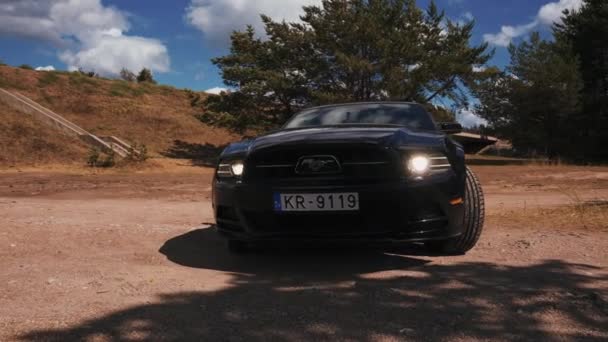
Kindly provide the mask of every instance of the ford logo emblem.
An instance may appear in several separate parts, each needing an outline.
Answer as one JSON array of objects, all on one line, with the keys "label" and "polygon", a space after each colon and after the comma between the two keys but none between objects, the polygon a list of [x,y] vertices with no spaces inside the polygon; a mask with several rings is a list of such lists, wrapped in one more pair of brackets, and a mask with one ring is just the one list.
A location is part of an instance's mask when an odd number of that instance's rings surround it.
[{"label": "ford logo emblem", "polygon": [[329,155],[317,155],[313,156],[304,156],[299,159],[296,165],[295,172],[298,174],[324,174],[339,173],[342,171],[341,166],[336,157]]}]

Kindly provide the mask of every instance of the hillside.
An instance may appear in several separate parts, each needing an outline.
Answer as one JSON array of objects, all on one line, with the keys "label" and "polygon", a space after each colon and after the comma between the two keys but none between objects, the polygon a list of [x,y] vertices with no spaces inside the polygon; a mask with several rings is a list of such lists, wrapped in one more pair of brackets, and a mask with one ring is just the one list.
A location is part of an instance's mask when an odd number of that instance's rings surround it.
[{"label": "hillside", "polygon": [[[195,158],[216,153],[221,146],[240,137],[222,129],[206,126],[193,116],[198,111],[191,106],[188,94],[185,90],[160,85],[131,83],[124,81],[89,77],[78,73],[62,72],[41,72],[0,65],[0,87],[8,90],[17,91],[49,108],[92,133],[101,136],[113,135],[138,144],[145,144],[151,156],[156,157]],[[84,163],[89,148],[74,138],[65,136],[0,102],[0,166],[54,163]]]},{"label": "hillside", "polygon": [[89,148],[77,139],[60,134],[29,116],[8,108],[0,101],[0,166],[25,165],[33,165],[55,163],[63,164],[77,162],[84,163]]}]

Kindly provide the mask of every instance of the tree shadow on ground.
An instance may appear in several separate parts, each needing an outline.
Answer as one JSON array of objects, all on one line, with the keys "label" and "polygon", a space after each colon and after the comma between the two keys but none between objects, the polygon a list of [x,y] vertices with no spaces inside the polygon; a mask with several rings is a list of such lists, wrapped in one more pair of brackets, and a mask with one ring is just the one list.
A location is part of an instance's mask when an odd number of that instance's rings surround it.
[{"label": "tree shadow on ground", "polygon": [[[119,341],[134,340],[197,340],[204,341],[233,340],[241,341],[272,340],[280,341],[297,340],[462,340],[580,340],[599,341],[608,339],[608,312],[604,301],[605,289],[592,289],[589,285],[608,281],[598,267],[550,260],[529,266],[507,266],[484,262],[456,262],[452,260],[447,264],[376,249],[346,248],[301,248],[271,249],[245,256],[231,255],[212,229],[206,227],[167,240],[160,250],[170,261],[187,267],[227,271],[232,277],[223,290],[161,294],[156,303],[135,306],[86,321],[78,325],[58,330],[34,331],[20,337],[25,340],[82,340],[95,339]],[[559,330],[551,324],[557,319],[567,328]]]},{"label": "tree shadow on ground", "polygon": [[174,140],[172,146],[166,151],[160,154],[169,158],[190,159],[195,166],[216,166],[217,161],[220,154],[225,147],[225,145],[221,146],[216,146],[208,143],[204,144],[191,143],[180,140]]}]

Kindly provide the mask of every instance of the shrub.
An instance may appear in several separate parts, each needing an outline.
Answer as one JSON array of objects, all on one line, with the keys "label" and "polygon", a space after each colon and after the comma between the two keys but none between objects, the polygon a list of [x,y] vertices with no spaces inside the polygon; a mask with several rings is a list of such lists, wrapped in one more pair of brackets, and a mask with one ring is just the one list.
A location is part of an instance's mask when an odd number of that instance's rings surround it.
[{"label": "shrub", "polygon": [[112,96],[123,97],[131,94],[132,90],[130,86],[127,82],[123,81],[116,81],[114,82],[113,82],[110,88],[110,95]]},{"label": "shrub", "polygon": [[85,71],[84,69],[80,68],[79,68],[77,72],[82,75],[88,76],[88,77],[92,78],[99,77],[99,75],[93,71]]},{"label": "shrub", "polygon": [[159,90],[161,94],[166,95],[171,95],[172,93],[175,89],[174,87],[167,85],[161,85],[156,88]]},{"label": "shrub", "polygon": [[117,80],[112,83],[109,94],[112,96],[120,97],[135,96],[140,96],[147,92],[146,90],[139,86],[135,85],[131,85],[129,82],[121,80]]},{"label": "shrub", "polygon": [[76,93],[93,94],[99,92],[99,83],[96,78],[91,78],[77,71],[68,73],[68,82],[72,92]]},{"label": "shrub", "polygon": [[100,158],[100,154],[99,150],[95,148],[91,148],[89,151],[89,153],[87,159],[87,165],[92,167],[96,167],[98,163]]},{"label": "shrub", "polygon": [[133,163],[141,163],[146,161],[149,157],[147,148],[145,144],[137,144],[134,141],[128,151],[128,153],[126,157],[126,161]]},{"label": "shrub", "polygon": [[140,71],[140,72],[137,77],[137,81],[140,83],[146,82],[150,83],[155,84],[156,82],[153,77],[153,75],[150,69],[144,68]]},{"label": "shrub", "polygon": [[129,70],[125,68],[122,68],[120,72],[120,78],[128,82],[134,82],[137,80],[137,76],[132,72]]},{"label": "shrub", "polygon": [[40,86],[46,86],[54,83],[58,81],[59,79],[57,73],[52,71],[49,71],[44,73],[42,77],[41,76],[38,82],[39,87]]},{"label": "shrub", "polygon": [[145,83],[140,83],[133,87],[135,89],[141,94],[138,95],[148,94],[152,94],[157,93],[157,88],[154,83],[147,82],[143,82]]},{"label": "shrub", "polygon": [[106,157],[103,157],[99,149],[93,147],[89,152],[87,160],[87,165],[91,167],[100,167],[104,168],[116,166],[115,156],[115,152],[111,150],[104,153]]},{"label": "shrub", "polygon": [[246,117],[242,116],[235,116],[225,112],[217,112],[207,111],[203,113],[195,115],[198,120],[208,125],[226,128],[234,131],[240,133],[244,132],[248,125],[248,121]]},{"label": "shrub", "polygon": [[19,66],[19,68],[29,70],[33,70],[33,67],[31,65],[27,64],[23,64]]},{"label": "shrub", "polygon": [[115,152],[111,150],[110,150],[106,152],[106,158],[104,159],[102,163],[102,167],[110,167],[115,166],[116,162],[115,161]]},{"label": "shrub", "polygon": [[200,104],[201,100],[201,95],[197,92],[195,92],[189,89],[185,89],[185,91],[190,101],[190,103],[192,107],[196,107]]}]

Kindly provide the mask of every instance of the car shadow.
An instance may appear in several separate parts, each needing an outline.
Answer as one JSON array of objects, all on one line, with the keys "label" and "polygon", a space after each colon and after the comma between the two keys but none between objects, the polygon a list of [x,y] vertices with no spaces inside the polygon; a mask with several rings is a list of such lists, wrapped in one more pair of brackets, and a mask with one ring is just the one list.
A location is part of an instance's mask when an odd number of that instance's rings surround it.
[{"label": "car shadow", "polygon": [[[165,242],[159,251],[171,261],[182,266],[210,269],[228,272],[234,272],[256,274],[268,274],[291,272],[298,275],[314,273],[317,277],[326,274],[336,277],[342,275],[348,276],[356,273],[367,272],[375,272],[390,269],[406,269],[412,267],[424,265],[428,260],[411,258],[401,254],[423,252],[422,249],[412,246],[408,248],[402,247],[398,248],[385,246],[375,247],[367,245],[339,244],[325,244],[321,245],[290,243],[270,243],[254,246],[252,250],[245,254],[241,255],[231,253],[227,248],[225,241],[217,234],[213,226],[206,228],[197,229],[170,239]],[[386,251],[399,251],[400,254],[387,253]]]},{"label": "car shadow", "polygon": [[[159,294],[156,300],[95,317],[64,328],[31,331],[17,338],[29,341],[47,340],[56,341],[82,340],[127,341],[140,340],[197,341],[273,341],[346,340],[350,341],[401,340],[425,341],[448,340],[497,340],[514,341],[575,340],[604,341],[608,336],[608,307],[605,301],[606,289],[596,286],[608,282],[605,272],[599,267],[556,260],[542,260],[526,265],[500,264],[464,261],[458,258],[435,262],[431,259],[395,253],[389,249],[336,246],[271,248],[245,255],[231,255],[222,240],[211,228],[202,228],[168,239],[159,251],[175,264],[192,268],[192,278],[210,274],[197,272],[194,268],[224,271],[229,277],[220,289]],[[553,327],[557,319],[562,326]],[[200,279],[203,288],[207,279]]]}]

